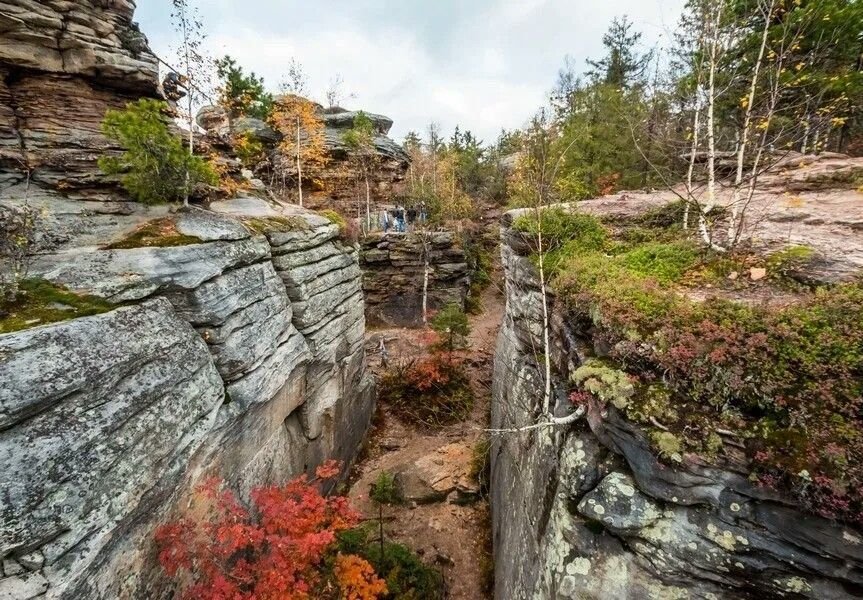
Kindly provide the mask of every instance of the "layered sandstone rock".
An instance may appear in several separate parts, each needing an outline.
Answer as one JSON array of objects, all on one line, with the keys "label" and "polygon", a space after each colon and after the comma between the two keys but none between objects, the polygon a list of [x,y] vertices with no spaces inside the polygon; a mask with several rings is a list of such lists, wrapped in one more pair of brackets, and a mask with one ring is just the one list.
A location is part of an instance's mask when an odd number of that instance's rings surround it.
[{"label": "layered sandstone rock", "polygon": [[0,187],[23,180],[28,170],[32,181],[62,188],[91,187],[104,181],[96,165],[96,158],[111,147],[99,130],[106,110],[119,107],[141,96],[156,96],[158,84],[158,63],[148,48],[146,39],[132,21],[134,2],[127,0],[86,0],[78,2],[55,0],[36,2],[29,0],[1,0],[0,5],[0,26],[3,32],[0,42],[0,166],[4,171]]},{"label": "layered sandstone rock", "polygon": [[[213,212],[197,211],[175,215],[176,229],[201,241],[191,245],[114,250],[81,248],[41,257],[34,267],[35,275],[119,305],[110,312],[0,336],[0,451],[2,502],[0,506],[0,597],[96,598],[163,597],[167,590],[153,559],[153,529],[184,507],[184,500],[201,478],[217,476],[245,494],[253,486],[282,483],[332,457],[350,463],[366,431],[373,406],[373,382],[364,367],[362,289],[355,248],[341,243],[337,226],[310,212],[249,200],[218,202]],[[251,215],[258,218],[255,234],[242,223]]]},{"label": "layered sandstone rock", "polygon": [[[351,150],[345,142],[345,135],[353,126],[355,117],[360,113],[337,108],[326,109],[316,104],[318,113],[324,127],[323,134],[328,161],[325,167],[319,169],[306,167],[304,173],[306,205],[314,209],[334,209],[346,216],[353,217],[365,212],[365,192],[358,187],[362,176],[351,159]],[[198,124],[207,131],[210,138],[215,144],[230,150],[233,141],[238,136],[250,136],[264,145],[268,157],[259,169],[262,179],[270,178],[275,168],[278,172],[277,180],[283,176],[289,180],[296,176],[295,158],[292,145],[288,152],[279,147],[283,137],[267,123],[259,119],[249,118],[230,119],[223,108],[209,106],[202,108],[197,117]],[[391,202],[407,172],[410,160],[403,147],[387,136],[394,122],[386,116],[370,113],[365,113],[371,120],[375,131],[374,144],[378,157],[378,162],[370,178],[373,207]],[[295,193],[293,188],[287,188],[287,194]]]},{"label": "layered sandstone rock", "polygon": [[441,231],[426,233],[373,233],[362,240],[361,263],[364,272],[363,287],[365,292],[367,320],[372,324],[409,327],[422,325],[422,301],[426,262],[429,268],[428,285],[428,308],[432,311],[439,310],[451,302],[463,307],[470,287],[470,274],[464,250],[458,243],[453,232]]},{"label": "layered sandstone rock", "polygon": [[[823,600],[857,597],[863,593],[863,531],[813,515],[797,507],[791,499],[751,483],[743,456],[737,459],[732,444],[722,462],[686,458],[673,467],[661,461],[645,433],[610,405],[599,411],[592,406],[587,418],[568,427],[550,427],[494,436],[492,451],[492,501],[497,598],[641,599],[646,598],[807,598]],[[523,239],[504,226],[502,258],[506,279],[507,306],[495,357],[492,414],[492,428],[511,430],[534,424],[544,396],[541,360],[543,325],[540,281]],[[551,352],[555,413],[561,416],[574,410],[567,394],[571,374],[591,355],[594,342],[590,326],[568,318],[566,308],[551,298]],[[595,211],[633,211],[630,199],[607,199],[579,207]]]}]

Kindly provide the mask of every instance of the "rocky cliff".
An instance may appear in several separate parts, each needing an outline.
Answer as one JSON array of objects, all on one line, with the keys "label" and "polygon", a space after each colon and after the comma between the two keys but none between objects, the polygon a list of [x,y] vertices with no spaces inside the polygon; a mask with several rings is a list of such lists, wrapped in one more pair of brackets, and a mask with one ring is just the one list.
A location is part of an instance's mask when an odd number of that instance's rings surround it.
[{"label": "rocky cliff", "polygon": [[366,303],[366,315],[370,324],[409,327],[421,326],[422,322],[422,301],[427,252],[429,269],[428,290],[428,308],[434,312],[453,302],[463,307],[470,285],[469,267],[464,250],[457,241],[455,233],[447,231],[425,233],[427,241],[423,243],[423,233],[373,233],[362,240],[361,262]]},{"label": "rocky cliff", "polygon": [[[172,595],[155,562],[153,528],[183,511],[198,482],[215,476],[243,494],[254,486],[282,483],[332,457],[350,464],[364,436],[373,410],[375,386],[365,367],[363,295],[357,250],[330,220],[300,208],[245,196],[183,211],[134,203],[98,171],[97,158],[114,150],[99,130],[105,111],[141,97],[157,95],[157,63],[132,20],[134,3],[129,0],[44,1],[0,0],[0,209],[31,207],[36,221],[29,276],[40,283],[27,301],[44,302],[44,310],[10,328],[4,312],[0,345],[0,598],[160,598]],[[88,297],[86,312],[62,302],[64,290]]]},{"label": "rocky cliff", "polygon": [[[324,109],[321,105],[313,104],[323,127],[323,141],[328,163],[322,168],[305,167],[304,180],[305,205],[314,209],[333,209],[350,218],[365,214],[365,191],[358,186],[362,176],[351,160],[351,151],[345,142],[345,135],[353,126],[358,112],[337,108]],[[248,135],[263,145],[265,158],[254,166],[255,176],[279,189],[283,177],[289,181],[296,176],[295,156],[292,149],[287,153],[279,146],[284,137],[265,121],[246,117],[231,119],[225,110],[219,107],[203,107],[197,118],[199,125],[206,130],[211,142],[228,150],[235,146],[238,136]],[[397,192],[398,184],[404,180],[410,160],[405,150],[387,135],[394,122],[386,116],[370,113],[365,113],[372,123],[374,130],[374,145],[377,156],[377,163],[370,179],[373,206],[391,203]],[[296,192],[292,184],[283,190],[290,198]]]},{"label": "rocky cliff", "polygon": [[40,256],[34,274],[71,289],[100,297],[117,308],[104,313],[0,335],[0,475],[0,554],[3,558],[0,598],[82,598],[161,597],[163,581],[154,570],[152,529],[173,513],[202,478],[216,476],[244,492],[253,486],[283,482],[331,457],[350,463],[363,437],[373,408],[373,382],[365,371],[363,306],[359,267],[354,247],[340,243],[338,227],[311,212],[274,208],[263,202],[244,200],[213,204],[211,212],[197,211],[171,216],[175,229],[194,242],[179,246],[84,250]]},{"label": "rocky cliff", "polygon": [[[708,460],[689,455],[673,466],[662,460],[642,429],[614,407],[591,405],[585,419],[567,427],[550,427],[494,436],[492,451],[492,498],[497,598],[700,598],[849,598],[863,595],[863,532],[812,514],[777,492],[753,484],[732,438],[726,445],[725,460]],[[502,259],[506,277],[507,308],[495,356],[492,427],[514,430],[536,422],[543,396],[542,355],[542,308],[539,281],[525,242],[506,225],[503,229]],[[572,318],[563,303],[552,298],[551,356],[557,415],[573,410],[568,396],[570,376],[603,341],[594,339],[591,323]],[[620,210],[625,199],[594,203],[597,210]],[[826,226],[840,227],[826,217],[811,225],[817,237]],[[838,218],[849,219],[841,210]]]},{"label": "rocky cliff", "polygon": [[88,187],[101,180],[94,158],[111,147],[99,130],[105,111],[141,96],[156,96],[158,84],[158,65],[143,36],[132,21],[135,4],[130,0],[89,0],[78,2],[59,0],[1,0],[0,8],[0,164],[3,168],[0,186],[4,187],[23,180],[28,170],[34,182],[69,188]]}]

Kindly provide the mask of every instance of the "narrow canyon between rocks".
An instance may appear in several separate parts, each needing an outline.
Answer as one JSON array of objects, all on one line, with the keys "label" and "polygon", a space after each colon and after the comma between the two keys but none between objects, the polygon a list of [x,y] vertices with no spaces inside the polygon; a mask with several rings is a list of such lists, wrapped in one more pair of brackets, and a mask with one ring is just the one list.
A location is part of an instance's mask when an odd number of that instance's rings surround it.
[{"label": "narrow canyon between rocks", "polygon": [[[468,373],[475,400],[469,415],[463,421],[429,431],[401,421],[397,415],[389,414],[386,406],[380,406],[360,461],[354,468],[349,496],[366,515],[373,515],[376,509],[369,496],[369,489],[382,472],[394,474],[402,483],[405,504],[387,508],[385,530],[387,536],[406,545],[437,566],[444,575],[448,598],[467,600],[491,597],[493,568],[487,474],[482,472],[489,436],[494,349],[504,312],[504,291],[499,285],[491,284],[483,291],[480,301],[481,313],[470,317],[471,331],[467,339],[465,355]],[[369,330],[367,337],[373,371],[382,369],[378,349],[382,338],[387,345],[389,361],[421,358],[429,352],[418,331],[387,328]],[[492,281],[498,281],[501,274],[499,266],[492,271]]]},{"label": "narrow canyon between rocks", "polygon": [[329,10],[302,2],[171,0],[0,0],[0,600],[845,600],[863,597],[863,4],[860,0],[650,0],[606,3],[609,14],[564,0],[413,3],[366,0]]}]

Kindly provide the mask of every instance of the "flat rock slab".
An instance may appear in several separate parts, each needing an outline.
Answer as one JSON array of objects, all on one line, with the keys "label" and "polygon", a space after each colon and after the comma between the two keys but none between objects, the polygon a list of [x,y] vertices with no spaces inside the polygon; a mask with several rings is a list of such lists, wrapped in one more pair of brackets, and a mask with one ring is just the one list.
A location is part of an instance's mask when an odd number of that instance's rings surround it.
[{"label": "flat rock slab", "polygon": [[455,493],[452,500],[461,501],[479,495],[479,486],[471,474],[474,454],[472,446],[465,443],[454,443],[440,448],[408,465],[404,466],[397,470],[396,480],[405,501],[425,504],[443,501]]},{"label": "flat rock slab", "polygon": [[255,263],[269,258],[271,248],[263,236],[232,242],[224,241],[163,248],[141,248],[46,255],[39,258],[32,267],[33,274],[75,291],[95,295],[116,303],[140,300],[160,292],[191,290],[231,269]]}]

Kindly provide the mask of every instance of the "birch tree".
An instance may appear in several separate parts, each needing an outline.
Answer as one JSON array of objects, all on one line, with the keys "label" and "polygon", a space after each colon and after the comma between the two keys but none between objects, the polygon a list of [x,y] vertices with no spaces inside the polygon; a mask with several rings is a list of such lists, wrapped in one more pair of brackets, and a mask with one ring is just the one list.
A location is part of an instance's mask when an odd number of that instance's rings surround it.
[{"label": "birch tree", "polygon": [[[205,37],[203,24],[197,7],[191,4],[189,0],[172,0],[173,9],[171,15],[175,30],[182,37],[178,55],[180,59],[181,68],[186,72],[184,76],[187,94],[186,110],[183,116],[188,129],[188,149],[190,154],[194,155],[195,113],[195,106],[208,95],[203,90],[210,76],[211,62],[204,53],[203,48]],[[184,206],[188,206],[189,200],[188,190],[184,198]],[[190,176],[187,172],[187,189]]]},{"label": "birch tree", "polygon": [[543,385],[542,410],[536,423],[523,427],[491,432],[496,433],[517,433],[552,426],[568,426],[584,416],[585,410],[582,406],[567,416],[561,417],[554,415],[552,380],[551,347],[550,335],[551,325],[546,257],[548,251],[543,224],[545,213],[551,205],[561,200],[559,191],[567,189],[566,175],[561,170],[568,154],[576,143],[577,139],[565,140],[561,143],[560,135],[544,108],[533,119],[523,138],[522,157],[513,184],[514,195],[522,206],[526,206],[531,217],[533,228],[530,232],[530,240],[536,251],[536,262],[541,310],[541,364]]},{"label": "birch tree", "polygon": [[325,136],[325,127],[318,113],[318,106],[310,100],[297,95],[292,94],[279,97],[275,101],[271,119],[273,123],[283,136],[281,147],[282,153],[289,156],[293,155],[293,160],[296,171],[296,187],[299,206],[304,206],[304,172],[317,172],[324,168],[329,160]]},{"label": "birch tree", "polygon": [[364,185],[365,191],[366,215],[366,231],[371,231],[371,177],[378,165],[380,158],[375,145],[375,138],[376,134],[373,121],[361,110],[356,116],[352,128],[346,132],[344,140],[351,152],[350,159],[355,166]]}]

